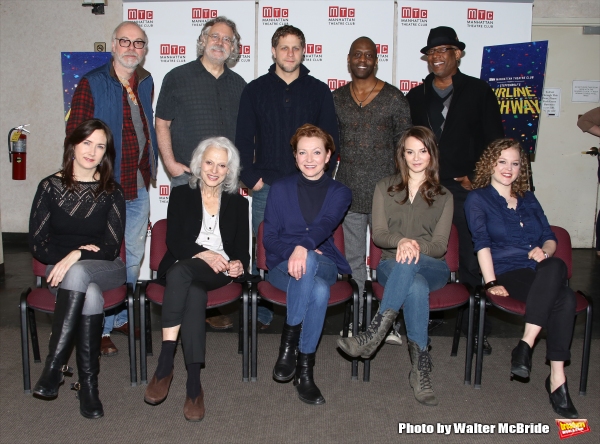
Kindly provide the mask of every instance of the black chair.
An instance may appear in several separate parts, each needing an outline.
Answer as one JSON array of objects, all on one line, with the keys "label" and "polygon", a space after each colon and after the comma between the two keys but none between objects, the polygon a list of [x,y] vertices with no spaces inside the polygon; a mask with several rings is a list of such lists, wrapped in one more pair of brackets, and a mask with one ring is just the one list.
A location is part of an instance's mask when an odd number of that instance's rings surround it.
[{"label": "black chair", "polygon": [[[55,308],[55,296],[44,286],[46,266],[33,258],[33,271],[36,278],[36,288],[28,288],[22,292],[20,302],[21,341],[24,393],[31,393],[29,352],[28,329],[30,331],[35,364],[41,362],[38,337],[35,316],[35,311],[52,314]],[[127,306],[129,322],[129,335],[128,340],[130,363],[130,376],[131,386],[137,386],[137,377],[134,315],[133,306],[133,290],[131,284],[124,284],[117,288],[103,292],[104,304],[104,311],[113,309],[125,303]],[[125,247],[123,242],[121,247],[120,256],[125,264]]]},{"label": "black chair", "polygon": [[[445,259],[451,273],[449,282],[441,289],[431,292],[429,296],[430,311],[440,311],[458,308],[459,309],[455,327],[451,356],[456,356],[460,339],[462,322],[464,310],[469,307],[469,328],[467,336],[467,350],[465,364],[464,384],[471,385],[471,368],[470,351],[473,347],[472,340],[472,326],[475,306],[474,297],[463,284],[459,283],[457,279],[457,274],[459,266],[459,245],[458,232],[454,224],[451,230]],[[376,280],[376,270],[381,258],[382,250],[374,244],[371,237],[370,246],[369,264],[371,268],[372,280],[366,282],[366,290],[365,319],[362,324],[366,327],[367,322],[372,316],[372,300],[374,296],[379,301],[383,299],[384,287]],[[368,382],[370,378],[370,359],[365,359],[363,381]]]},{"label": "black chair", "polygon": [[[208,292],[207,308],[213,308],[228,304],[241,299],[243,304],[240,313],[240,339],[243,358],[242,369],[244,383],[248,381],[248,309],[249,294],[247,284],[232,283],[223,287]],[[140,287],[140,324],[144,330],[141,335],[140,344],[141,349],[140,358],[140,376],[141,384],[147,384],[147,356],[152,356],[152,347],[150,302],[162,306],[165,287],[157,282],[147,281]],[[150,257],[150,268],[155,279],[159,265],[167,250],[166,240],[167,220],[163,218],[154,224],[151,234]]]},{"label": "black chair", "polygon": [[[280,290],[264,280],[252,285],[252,292],[251,297],[252,305],[251,316],[252,322],[251,337],[251,380],[256,382],[257,376],[257,304],[259,299],[263,299],[282,306],[286,306],[286,292]],[[347,281],[341,280],[341,276],[338,276],[338,281],[330,287],[330,298],[328,302],[328,307],[350,301],[352,298],[354,313],[353,334],[358,334],[358,287],[356,283],[352,278]],[[257,247],[256,256],[257,267],[260,271],[262,278],[268,272],[268,268],[266,264],[266,252],[263,243],[263,223],[261,222],[259,229],[256,243]],[[343,230],[341,224],[334,233],[334,242],[339,251],[345,255]],[[355,358],[352,362],[352,367],[351,376],[353,380],[358,379],[358,362]],[[348,310],[345,310],[344,331],[346,336],[348,331]]]},{"label": "black chair", "polygon": [[[593,311],[592,310],[592,299],[581,292],[575,292],[576,298],[576,316],[584,312],[586,313],[586,318],[580,379],[579,394],[583,397],[586,393],[591,341]],[[492,295],[491,293],[482,291],[480,298],[480,315],[478,328],[479,338],[483,337],[483,333],[485,313],[485,305],[487,301],[493,306],[509,313],[524,316],[525,312],[526,304],[510,297],[501,297]],[[572,252],[570,235],[565,229],[557,226],[550,226],[557,239],[557,249],[554,256],[563,260],[567,266],[568,272],[568,280],[572,275]],[[482,345],[482,341],[478,341],[478,346],[476,364],[474,389],[481,388],[482,368],[483,360]],[[472,359],[472,352],[469,358]]]}]

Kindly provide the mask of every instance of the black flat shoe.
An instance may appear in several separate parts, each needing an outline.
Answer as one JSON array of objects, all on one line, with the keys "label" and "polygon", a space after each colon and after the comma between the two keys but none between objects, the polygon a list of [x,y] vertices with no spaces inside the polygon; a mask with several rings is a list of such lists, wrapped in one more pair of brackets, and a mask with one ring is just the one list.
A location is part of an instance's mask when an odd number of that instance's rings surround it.
[{"label": "black flat shoe", "polygon": [[513,349],[512,353],[511,366],[511,373],[522,378],[529,378],[531,370],[532,364],[532,354],[533,350],[527,343],[522,340],[520,340],[517,346]]},{"label": "black flat shoe", "polygon": [[574,419],[579,417],[578,411],[575,408],[569,395],[567,381],[560,386],[553,392],[550,391],[550,376],[548,376],[545,382],[545,387],[549,395],[550,402],[554,411],[559,415],[565,418]]},{"label": "black flat shoe", "polygon": [[[492,347],[489,343],[486,336],[484,334],[483,339],[483,345],[482,343],[483,350],[483,354],[487,356],[491,355],[492,351]],[[477,334],[474,338],[474,342],[473,346],[475,355],[477,353],[478,343],[478,338]]]}]

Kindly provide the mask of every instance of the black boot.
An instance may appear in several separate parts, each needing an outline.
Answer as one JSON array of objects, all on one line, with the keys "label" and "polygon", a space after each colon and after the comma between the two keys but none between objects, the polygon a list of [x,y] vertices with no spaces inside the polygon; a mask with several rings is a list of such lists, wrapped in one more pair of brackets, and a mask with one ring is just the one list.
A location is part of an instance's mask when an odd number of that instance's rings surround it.
[{"label": "black boot", "polygon": [[548,376],[545,382],[545,386],[549,396],[550,402],[554,411],[559,415],[566,418],[573,419],[578,418],[579,416],[578,412],[574,406],[570,397],[566,380],[564,383],[553,392],[551,392],[550,385],[550,376]]},{"label": "black boot", "polygon": [[43,371],[33,390],[34,395],[45,398],[55,398],[58,394],[58,387],[64,380],[63,372],[72,371],[67,365],[72,348],[75,335],[80,319],[85,297],[85,293],[60,289],[57,294],[51,335],[49,343],[49,353],[46,359]]},{"label": "black boot", "polygon": [[284,382],[288,381],[294,377],[296,370],[296,361],[297,351],[302,324],[291,326],[285,323],[283,328],[279,350],[279,355],[273,370],[273,378],[277,381]]},{"label": "black boot", "polygon": [[532,355],[533,351],[531,347],[524,341],[520,340],[517,346],[513,349],[512,353],[511,366],[511,373],[518,376],[522,378],[529,378],[531,370],[532,364]]},{"label": "black boot", "polygon": [[91,419],[99,418],[104,415],[102,403],[99,398],[98,385],[98,376],[100,367],[99,363],[100,355],[100,346],[104,313],[88,316],[82,316],[77,338],[76,351],[76,359],[77,363],[79,380],[73,387],[78,391],[78,396],[80,403],[80,412],[82,416]]},{"label": "black boot", "polygon": [[300,352],[297,357],[297,361],[294,382],[297,389],[299,398],[306,403],[314,405],[320,405],[326,402],[319,389],[314,382],[313,375],[313,370],[315,363],[315,353],[305,354]]}]

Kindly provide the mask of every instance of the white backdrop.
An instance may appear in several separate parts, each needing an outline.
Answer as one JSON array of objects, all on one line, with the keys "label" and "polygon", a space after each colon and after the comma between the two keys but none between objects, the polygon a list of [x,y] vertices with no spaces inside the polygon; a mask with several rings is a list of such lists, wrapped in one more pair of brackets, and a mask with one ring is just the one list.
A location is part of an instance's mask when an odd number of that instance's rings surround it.
[{"label": "white backdrop", "polygon": [[[196,42],[203,25],[209,19],[223,14],[235,22],[241,37],[241,57],[232,69],[237,72],[248,82],[265,73],[272,62],[270,47],[271,36],[280,25],[291,24],[304,31],[307,45],[304,64],[310,69],[312,75],[329,84],[332,91],[350,80],[346,59],[351,42],[361,36],[368,36],[378,45],[379,57],[378,77],[397,86],[404,92],[420,83],[428,73],[426,62],[419,50],[425,46],[430,29],[442,25],[454,27],[460,40],[466,43],[465,56],[461,63],[461,71],[479,78],[483,46],[531,41],[532,0],[514,3],[465,1],[330,1],[314,0],[294,1],[278,0],[262,1],[257,4],[253,1],[124,1],[123,19],[137,22],[149,36],[149,50],[144,67],[154,75],[156,102],[164,75],[175,67],[196,59]],[[151,223],[166,217],[170,186],[165,170],[160,167],[156,187],[151,189]],[[149,238],[141,270],[140,279],[149,279]]]}]

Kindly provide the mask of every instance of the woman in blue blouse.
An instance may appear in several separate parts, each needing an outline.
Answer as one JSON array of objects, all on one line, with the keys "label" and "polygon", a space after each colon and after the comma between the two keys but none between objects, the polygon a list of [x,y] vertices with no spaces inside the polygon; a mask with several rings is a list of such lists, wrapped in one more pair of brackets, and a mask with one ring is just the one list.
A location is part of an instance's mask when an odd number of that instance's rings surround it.
[{"label": "woman in blue blouse", "polygon": [[519,143],[511,139],[500,139],[491,143],[482,156],[476,167],[475,190],[469,194],[465,204],[465,210],[474,245],[487,290],[493,295],[505,297],[509,296],[526,304],[524,336],[512,352],[511,373],[523,378],[529,378],[534,341],[543,327],[547,329],[546,358],[550,361],[551,369],[545,384],[554,412],[566,418],[578,418],[578,413],[569,396],[563,361],[569,360],[576,305],[574,294],[567,284],[567,267],[561,259],[552,257],[556,249],[556,241],[543,210],[532,192],[528,191],[528,165],[526,156]]},{"label": "woman in blue blouse", "polygon": [[263,244],[265,248],[270,283],[286,293],[287,316],[282,335],[278,358],[273,370],[273,378],[281,383],[293,379],[300,399],[306,403],[315,405],[324,404],[325,400],[313,379],[316,349],[322,330],[330,293],[330,286],[335,283],[338,273],[347,274],[352,273],[349,264],[334,244],[333,233],[341,222],[351,203],[351,192],[349,188],[331,179],[325,172],[335,147],[332,137],[320,128],[310,124],[305,124],[297,130],[291,141],[294,156],[299,173],[276,181],[271,187],[265,207]]}]

